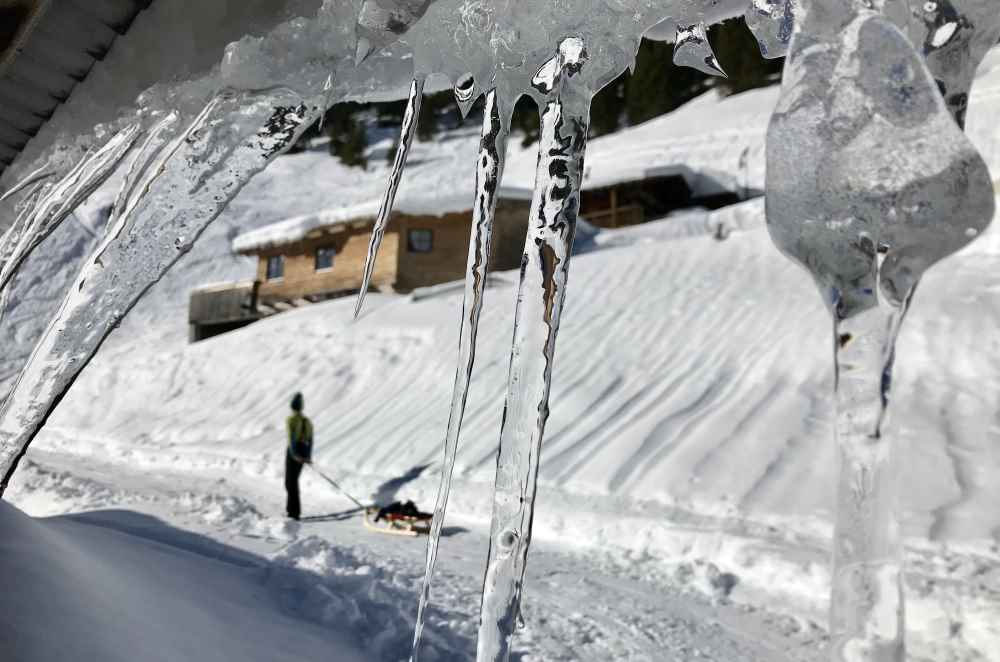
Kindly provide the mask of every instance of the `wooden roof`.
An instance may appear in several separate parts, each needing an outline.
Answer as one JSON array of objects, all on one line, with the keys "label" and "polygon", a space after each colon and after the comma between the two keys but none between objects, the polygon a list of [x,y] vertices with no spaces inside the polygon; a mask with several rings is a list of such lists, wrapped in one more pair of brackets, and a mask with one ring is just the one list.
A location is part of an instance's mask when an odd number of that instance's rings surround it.
[{"label": "wooden roof", "polygon": [[6,169],[51,116],[59,105],[68,99],[74,87],[88,75],[93,65],[107,54],[115,38],[126,31],[138,13],[151,4],[152,0],[0,0],[0,175]]}]

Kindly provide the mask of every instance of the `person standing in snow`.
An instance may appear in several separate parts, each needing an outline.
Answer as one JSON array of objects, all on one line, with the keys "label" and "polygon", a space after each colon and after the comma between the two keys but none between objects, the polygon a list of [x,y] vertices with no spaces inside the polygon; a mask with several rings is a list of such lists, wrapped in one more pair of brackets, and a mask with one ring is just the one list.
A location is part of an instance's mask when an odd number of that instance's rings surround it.
[{"label": "person standing in snow", "polygon": [[301,513],[301,507],[299,489],[299,478],[304,464],[310,463],[313,437],[313,429],[311,421],[301,413],[304,407],[304,399],[301,393],[296,393],[293,397],[291,403],[292,415],[288,417],[287,422],[288,446],[287,444],[285,471],[285,486],[287,494],[286,512],[291,519],[299,520]]}]

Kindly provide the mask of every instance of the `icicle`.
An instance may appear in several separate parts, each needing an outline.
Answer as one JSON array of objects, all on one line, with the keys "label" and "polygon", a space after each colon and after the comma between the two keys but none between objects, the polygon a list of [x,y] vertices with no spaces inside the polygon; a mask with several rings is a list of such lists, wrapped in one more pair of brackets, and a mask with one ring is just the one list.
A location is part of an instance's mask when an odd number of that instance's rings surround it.
[{"label": "icicle", "polygon": [[423,77],[417,77],[412,81],[408,100],[402,123],[399,146],[395,156],[389,179],[371,235],[361,287],[354,314],[355,318],[360,314],[372,277],[378,252],[392,212],[396,194],[401,180],[418,122],[424,83]]},{"label": "icicle", "polygon": [[38,182],[54,175],[55,171],[46,164],[31,172],[2,195],[0,195],[0,202],[3,202],[20,191]]},{"label": "icicle", "polygon": [[752,0],[751,4],[745,14],[745,22],[757,41],[762,57],[770,59],[785,57],[794,30],[795,12],[795,0]]},{"label": "icicle", "polygon": [[332,100],[334,92],[333,77],[332,72],[327,78],[323,85],[324,97],[324,101],[322,109],[322,113],[319,120],[318,131],[322,132],[325,123],[326,113],[332,104]]},{"label": "icicle", "polygon": [[417,662],[441,533],[444,522],[468,391],[475,360],[476,339],[486,284],[496,204],[506,156],[507,132],[504,128],[496,90],[491,90],[486,97],[476,177],[476,194],[473,206],[472,233],[469,246],[463,307],[459,338],[458,362],[445,441],[440,484],[428,543],[425,574],[420,597],[411,656],[411,662]]},{"label": "icicle", "polygon": [[895,662],[905,658],[901,552],[895,501],[893,440],[885,427],[897,333],[921,276],[932,264],[962,248],[987,227],[995,212],[992,186],[986,165],[948,113],[928,68],[905,35],[885,17],[859,4],[855,8],[838,0],[805,0],[795,30],[809,38],[791,42],[781,93],[767,136],[767,227],[777,247],[811,272],[834,319],[837,411],[836,440],[840,459],[830,613],[833,660],[840,662]]},{"label": "icicle", "polygon": [[478,90],[474,76],[470,73],[467,73],[458,79],[454,87],[454,94],[463,119],[466,117],[474,104],[478,94]]},{"label": "icicle", "polygon": [[145,180],[152,190],[138,192],[125,213],[138,221],[103,249],[101,260],[89,259],[16,380],[0,412],[0,496],[5,489],[18,463],[42,425],[112,331],[138,301],[191,246],[201,233],[249,179],[292,143],[318,114],[308,110],[319,107],[319,98],[302,103],[298,94],[283,87],[258,92],[224,93],[213,102],[211,116],[206,118],[199,130],[189,134],[167,160],[155,162]]},{"label": "icicle", "polygon": [[678,26],[673,55],[673,61],[675,65],[690,67],[712,76],[728,77],[719,64],[709,42],[704,22],[688,26]]},{"label": "icicle", "polygon": [[515,326],[497,468],[489,554],[484,582],[477,652],[478,662],[506,662],[518,613],[530,539],[537,482],[538,463],[546,419],[555,343],[565,294],[571,250],[575,234],[589,117],[590,92],[581,89],[576,78],[588,57],[581,38],[568,38],[561,43],[555,66],[544,66],[533,82],[539,92],[553,95],[541,111],[541,129],[535,191],[532,203],[515,316]]},{"label": "icicle", "polygon": [[[913,289],[906,293],[902,304],[878,296],[873,288],[862,295],[866,300],[852,302],[868,308],[859,314],[843,319],[835,318],[836,439],[840,469],[837,490],[830,628],[835,660],[852,661],[861,650],[866,660],[891,662],[904,659],[904,610],[902,590],[902,554],[896,498],[897,451],[891,436],[885,435],[896,342],[900,326],[911,301]],[[871,280],[878,282],[877,273]]]},{"label": "icicle", "polygon": [[63,220],[113,173],[134,143],[141,130],[138,124],[133,124],[120,131],[103,146],[83,159],[39,201],[32,211],[31,218],[25,221],[25,228],[12,254],[0,270],[0,292],[7,287],[15,273],[35,248],[59,226]]}]

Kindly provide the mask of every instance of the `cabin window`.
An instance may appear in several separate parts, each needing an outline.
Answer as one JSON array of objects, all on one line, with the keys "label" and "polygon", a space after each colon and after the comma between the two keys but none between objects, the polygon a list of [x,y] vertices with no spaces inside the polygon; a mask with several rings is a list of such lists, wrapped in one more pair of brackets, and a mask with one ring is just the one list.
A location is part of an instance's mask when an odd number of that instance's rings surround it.
[{"label": "cabin window", "polygon": [[414,253],[430,253],[433,249],[433,231],[429,229],[410,229],[408,232],[408,251]]},{"label": "cabin window", "polygon": [[284,274],[284,256],[279,255],[277,256],[268,256],[267,261],[266,276],[269,281],[283,278]]},{"label": "cabin window", "polygon": [[315,259],[315,271],[324,271],[332,269],[334,265],[335,249],[332,247],[321,247],[316,250]]}]

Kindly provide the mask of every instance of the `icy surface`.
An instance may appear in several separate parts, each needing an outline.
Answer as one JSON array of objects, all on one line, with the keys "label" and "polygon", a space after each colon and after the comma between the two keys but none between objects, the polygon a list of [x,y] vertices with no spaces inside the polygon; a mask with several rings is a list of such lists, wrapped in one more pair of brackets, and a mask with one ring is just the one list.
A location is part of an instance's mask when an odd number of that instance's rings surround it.
[{"label": "icy surface", "polygon": [[745,15],[747,25],[757,39],[761,54],[765,58],[772,59],[786,56],[793,33],[797,0],[753,0]]}]

